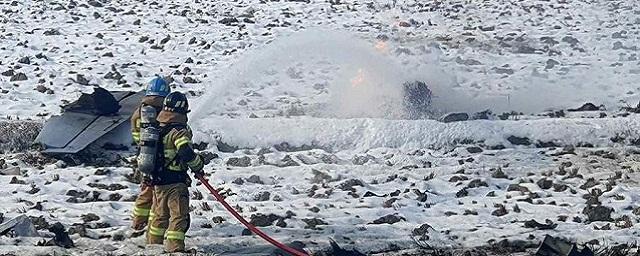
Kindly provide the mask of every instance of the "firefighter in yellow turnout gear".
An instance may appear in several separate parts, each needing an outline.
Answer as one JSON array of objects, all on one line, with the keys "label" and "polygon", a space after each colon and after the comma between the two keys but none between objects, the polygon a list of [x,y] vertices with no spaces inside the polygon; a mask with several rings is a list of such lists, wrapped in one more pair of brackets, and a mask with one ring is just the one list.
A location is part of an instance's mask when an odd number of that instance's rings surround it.
[{"label": "firefighter in yellow turnout gear", "polygon": [[188,187],[191,182],[188,175],[188,169],[197,174],[201,174],[204,166],[203,158],[194,152],[191,141],[192,137],[191,131],[187,124],[188,103],[184,93],[174,92],[168,95],[164,102],[164,107],[157,118],[160,124],[161,134],[160,138],[162,147],[161,166],[152,176],[154,184],[154,204],[153,211],[155,215],[149,226],[147,237],[147,244],[160,244],[164,243],[166,252],[181,252],[185,250],[185,234],[190,227],[189,204],[189,194]]},{"label": "firefighter in yellow turnout gear", "polygon": [[[162,110],[164,98],[170,93],[170,88],[167,82],[162,77],[156,77],[149,83],[145,93],[145,97],[143,98],[140,106],[134,112],[131,118],[131,129],[133,140],[138,146],[140,142],[141,120],[141,109],[143,105],[151,106],[156,109],[156,113],[160,113]],[[153,187],[150,177],[141,173],[136,169],[135,177],[141,180],[141,185],[140,192],[135,201],[132,216],[132,228],[137,232],[143,231],[147,225],[148,221],[153,217],[153,212],[151,211],[153,199]]]}]

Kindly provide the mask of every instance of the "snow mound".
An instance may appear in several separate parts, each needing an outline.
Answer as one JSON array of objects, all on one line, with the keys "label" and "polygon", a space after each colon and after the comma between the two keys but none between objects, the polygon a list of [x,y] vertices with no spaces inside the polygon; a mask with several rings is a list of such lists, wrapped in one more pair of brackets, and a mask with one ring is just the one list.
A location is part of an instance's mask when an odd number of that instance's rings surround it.
[{"label": "snow mound", "polygon": [[[596,119],[551,119],[510,121],[480,120],[452,123],[443,123],[431,120],[348,119],[341,120],[304,117],[290,118],[248,119],[234,119],[212,118],[195,121],[193,125],[200,140],[214,143],[218,140],[230,145],[242,148],[270,147],[285,142],[292,146],[314,146],[320,148],[335,150],[363,150],[380,147],[399,148],[440,148],[462,144],[480,143],[490,147],[525,145],[586,146],[612,146],[614,140],[630,142],[640,137],[640,132],[629,127],[637,127],[640,123],[637,117]],[[612,138],[622,138],[617,140]]]}]

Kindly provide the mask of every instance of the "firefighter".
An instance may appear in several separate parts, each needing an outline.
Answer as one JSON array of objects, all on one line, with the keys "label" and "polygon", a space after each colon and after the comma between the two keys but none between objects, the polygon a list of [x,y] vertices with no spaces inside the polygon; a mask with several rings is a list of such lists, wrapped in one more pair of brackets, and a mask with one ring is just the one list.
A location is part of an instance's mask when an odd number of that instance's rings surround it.
[{"label": "firefighter", "polygon": [[160,143],[162,150],[159,159],[159,169],[152,176],[154,183],[154,209],[155,217],[151,220],[147,234],[147,244],[162,244],[164,240],[165,251],[169,253],[185,251],[185,234],[190,227],[189,204],[189,196],[188,187],[191,181],[187,172],[189,168],[196,176],[203,175],[203,158],[193,150],[191,139],[193,134],[187,124],[188,102],[186,96],[179,92],[172,92],[165,98],[164,106],[157,119],[160,124]]},{"label": "firefighter", "polygon": [[[133,139],[136,144],[140,143],[141,118],[141,113],[140,109],[145,105],[151,106],[156,109],[156,113],[161,113],[164,99],[170,92],[170,87],[165,79],[159,76],[158,76],[149,82],[145,92],[145,96],[140,105],[133,114],[131,118],[132,135]],[[132,227],[136,233],[144,230],[149,220],[154,217],[151,211],[153,199],[153,186],[150,177],[141,173],[136,169],[135,175],[136,179],[141,179],[141,185],[140,192],[136,199],[134,206],[132,220]]]}]

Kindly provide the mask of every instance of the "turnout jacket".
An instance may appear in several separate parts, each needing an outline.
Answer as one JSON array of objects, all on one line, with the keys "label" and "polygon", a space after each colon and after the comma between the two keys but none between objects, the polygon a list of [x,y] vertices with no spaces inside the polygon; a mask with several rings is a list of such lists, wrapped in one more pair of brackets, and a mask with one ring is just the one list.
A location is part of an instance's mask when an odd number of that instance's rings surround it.
[{"label": "turnout jacket", "polygon": [[141,112],[140,114],[142,105],[147,105],[152,106],[156,109],[156,113],[160,113],[162,109],[163,105],[164,97],[156,96],[145,96],[142,101],[139,107],[134,111],[130,120],[131,122],[131,130],[133,141],[137,144],[139,144],[140,140],[141,118],[140,120]]},{"label": "turnout jacket", "polygon": [[160,123],[161,132],[162,157],[160,158],[163,163],[158,171],[153,174],[154,185],[165,185],[177,183],[184,183],[189,180],[187,172],[190,168],[191,171],[198,172],[202,171],[204,164],[203,158],[198,154],[194,152],[192,144],[192,133],[190,127],[186,124],[187,120],[186,115],[176,113],[162,110],[157,118]]}]

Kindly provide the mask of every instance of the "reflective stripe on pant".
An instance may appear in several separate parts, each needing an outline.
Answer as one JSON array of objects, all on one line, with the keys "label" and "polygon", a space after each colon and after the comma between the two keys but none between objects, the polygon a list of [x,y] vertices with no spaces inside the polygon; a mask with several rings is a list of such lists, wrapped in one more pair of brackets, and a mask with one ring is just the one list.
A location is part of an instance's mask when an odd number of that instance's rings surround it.
[{"label": "reflective stripe on pant", "polygon": [[153,203],[153,186],[142,184],[140,193],[136,199],[133,210],[132,214],[133,219],[132,228],[136,230],[143,230],[147,224],[151,215],[151,211]]},{"label": "reflective stripe on pant", "polygon": [[164,235],[165,240],[165,251],[170,252],[175,252],[184,251],[185,247],[184,241],[186,233],[190,226],[189,207],[189,197],[188,186],[183,183],[176,183],[167,185],[155,186],[154,190],[155,198],[155,202],[153,211],[156,215],[150,225],[151,227],[166,228]]}]

